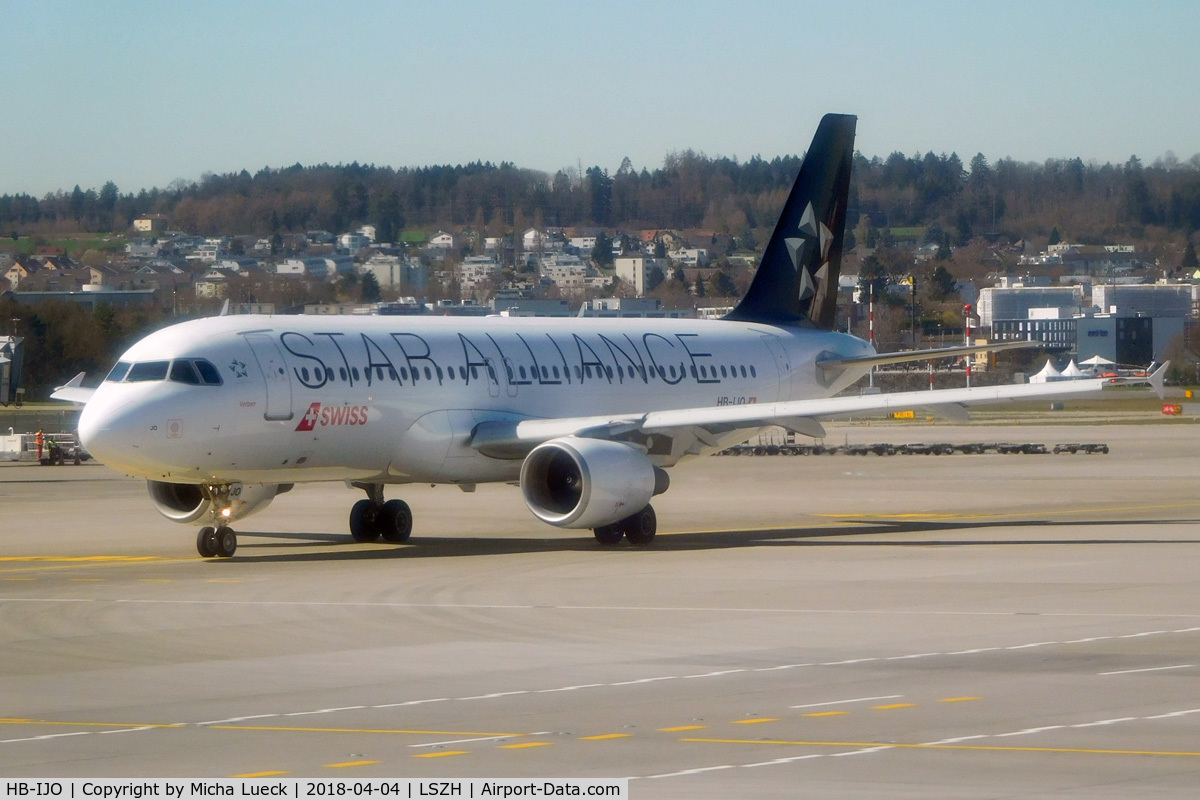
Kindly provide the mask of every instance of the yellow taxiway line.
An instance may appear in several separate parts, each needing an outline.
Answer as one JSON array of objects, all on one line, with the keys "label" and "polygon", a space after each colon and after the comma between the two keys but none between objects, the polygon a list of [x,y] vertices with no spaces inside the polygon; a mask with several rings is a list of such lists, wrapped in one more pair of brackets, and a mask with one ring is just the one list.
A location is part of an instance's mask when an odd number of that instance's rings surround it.
[{"label": "yellow taxiway line", "polygon": [[1087,748],[946,744],[901,743],[891,742],[851,742],[748,739],[681,738],[680,742],[697,743],[775,745],[815,747],[889,748],[900,749],[951,750],[973,751],[1078,754],[1123,755],[1191,757],[1200,757],[1200,752],[1182,751],[1138,750]]}]

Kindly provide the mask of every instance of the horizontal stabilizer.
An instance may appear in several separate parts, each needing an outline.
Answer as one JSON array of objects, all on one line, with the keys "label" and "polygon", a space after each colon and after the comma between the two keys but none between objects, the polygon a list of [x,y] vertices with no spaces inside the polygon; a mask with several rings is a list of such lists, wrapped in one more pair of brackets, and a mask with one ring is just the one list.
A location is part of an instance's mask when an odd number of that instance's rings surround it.
[{"label": "horizontal stabilizer", "polygon": [[959,357],[982,352],[999,352],[1020,349],[1041,348],[1040,342],[1024,341],[1009,341],[920,350],[903,351],[848,358],[818,359],[817,368],[827,375],[836,375],[848,368],[857,367],[869,367]]}]

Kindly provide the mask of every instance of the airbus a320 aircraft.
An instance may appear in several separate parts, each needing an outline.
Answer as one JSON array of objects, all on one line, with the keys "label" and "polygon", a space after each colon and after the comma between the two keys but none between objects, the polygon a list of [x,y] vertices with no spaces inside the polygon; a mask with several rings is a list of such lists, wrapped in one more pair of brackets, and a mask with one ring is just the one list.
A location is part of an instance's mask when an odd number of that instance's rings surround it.
[{"label": "airbus a320 aircraft", "polygon": [[[261,510],[297,482],[342,481],[367,493],[350,511],[349,530],[357,541],[405,542],[413,529],[410,508],[400,499],[385,500],[385,486],[410,483],[453,484],[468,492],[481,482],[517,482],[533,515],[555,527],[592,529],[599,543],[647,545],[657,530],[651,499],[669,488],[667,470],[685,457],[705,454],[748,439],[764,426],[777,425],[810,436],[823,436],[822,419],[891,409],[945,407],[1101,390],[1107,380],[836,397],[875,365],[966,354],[998,345],[878,355],[866,341],[833,330],[856,117],[826,115],[821,122],[747,294],[722,320],[223,316],[180,323],[145,337],[126,352],[97,389],[85,389],[80,375],[54,393],[54,398],[85,403],[78,426],[82,443],[96,458],[117,469],[147,479],[152,501],[163,515],[176,522],[201,524],[196,545],[202,557],[232,556],[238,543],[230,523]],[[1161,387],[1162,369],[1151,380]]]}]

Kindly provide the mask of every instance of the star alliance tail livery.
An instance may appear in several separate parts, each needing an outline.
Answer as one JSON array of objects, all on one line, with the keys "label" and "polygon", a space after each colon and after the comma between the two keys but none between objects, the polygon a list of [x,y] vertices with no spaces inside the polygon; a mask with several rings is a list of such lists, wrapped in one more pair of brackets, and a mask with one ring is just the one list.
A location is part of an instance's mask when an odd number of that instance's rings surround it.
[{"label": "star alliance tail livery", "polygon": [[[97,389],[83,388],[81,374],[53,394],[56,399],[84,403],[78,435],[96,459],[147,481],[152,502],[167,519],[200,525],[196,546],[203,557],[232,556],[238,543],[230,523],[261,510],[298,482],[341,481],[366,493],[350,510],[349,527],[354,540],[404,542],[412,532],[412,511],[401,499],[385,500],[385,487],[410,483],[453,484],[469,492],[482,482],[518,482],[529,510],[541,521],[563,528],[592,529],[600,544],[649,544],[657,527],[651,499],[669,488],[668,470],[681,460],[746,441],[764,426],[777,425],[808,436],[824,436],[821,419],[918,407],[963,414],[963,405],[1100,391],[1111,379],[837,397],[876,365],[1004,349],[1014,343],[877,355],[865,340],[833,330],[856,117],[827,114],[819,127],[747,294],[723,320],[392,317],[226,316],[183,322],[150,335],[129,348]],[[1163,369],[1149,379],[1160,389]]]}]

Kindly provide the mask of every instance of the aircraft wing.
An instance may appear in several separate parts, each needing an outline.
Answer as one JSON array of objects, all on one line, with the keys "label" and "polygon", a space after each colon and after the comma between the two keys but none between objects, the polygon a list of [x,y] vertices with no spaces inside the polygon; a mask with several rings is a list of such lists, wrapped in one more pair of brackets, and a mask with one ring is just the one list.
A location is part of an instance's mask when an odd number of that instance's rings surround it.
[{"label": "aircraft wing", "polygon": [[87,373],[81,372],[64,385],[57,387],[50,396],[51,399],[71,402],[85,405],[91,398],[96,389],[86,388],[81,385]]},{"label": "aircraft wing", "polygon": [[965,406],[1010,402],[1039,398],[1064,398],[1090,395],[1116,385],[1148,383],[1161,395],[1166,364],[1145,378],[1100,378],[1036,384],[1021,384],[834,397],[755,404],[663,410],[637,414],[545,419],[484,421],[474,429],[471,445],[482,453],[499,458],[520,458],[540,443],[563,436],[615,439],[637,439],[639,434],[689,435],[701,444],[712,447],[719,446],[717,436],[731,431],[777,425],[811,436],[824,436],[820,420],[842,418],[867,413],[887,412],[920,408],[939,412],[956,419],[965,419]]}]

